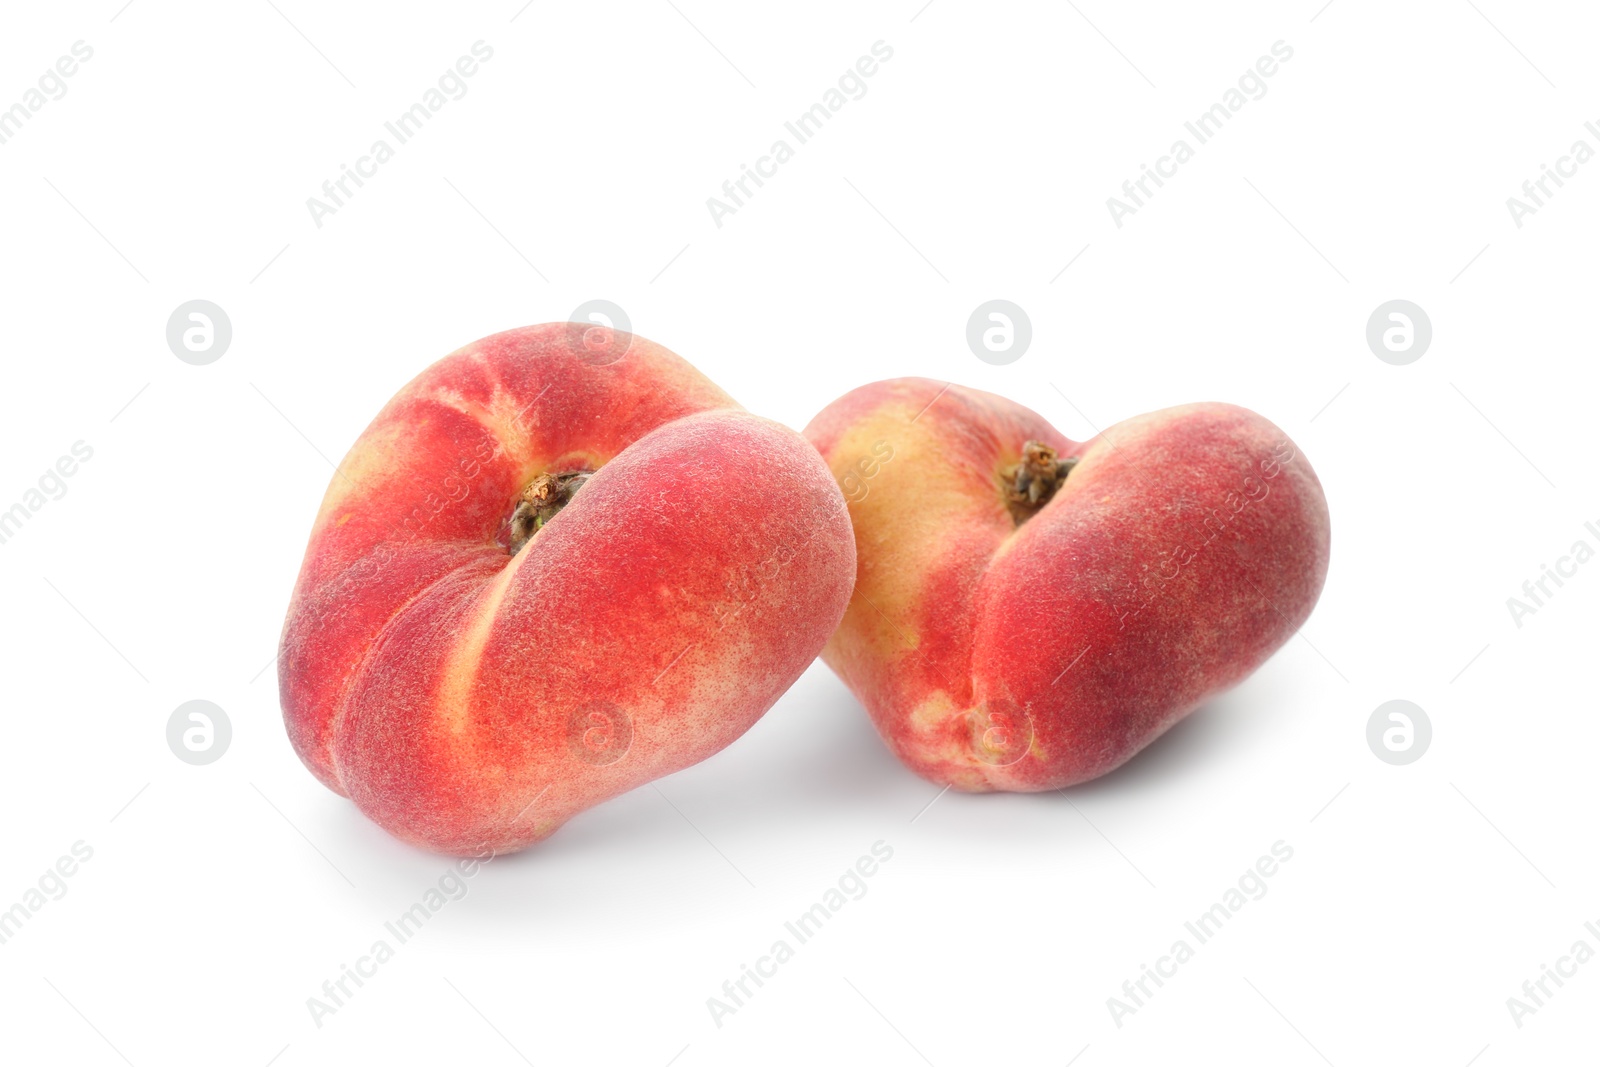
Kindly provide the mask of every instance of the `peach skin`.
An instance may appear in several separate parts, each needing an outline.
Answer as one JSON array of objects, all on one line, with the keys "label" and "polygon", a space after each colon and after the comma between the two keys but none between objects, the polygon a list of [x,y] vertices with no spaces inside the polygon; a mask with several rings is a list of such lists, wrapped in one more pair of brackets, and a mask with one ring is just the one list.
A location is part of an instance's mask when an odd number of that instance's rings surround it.
[{"label": "peach skin", "polygon": [[1329,563],[1329,519],[1322,488],[1306,459],[1278,428],[1247,409],[1216,403],[1186,405],[1128,419],[1085,443],[1072,442],[1029,409],[993,394],[909,377],[866,385],[830,404],[803,431],[827,461],[847,496],[856,538],[858,577],[850,606],[822,657],[862,702],[888,746],[913,772],[963,791],[1043,791],[1090,780],[1117,767],[1204,701],[1243,680],[1296,632],[1317,601]]},{"label": "peach skin", "polygon": [[717,753],[747,730],[810,665],[844,612],[854,575],[854,547],[845,503],[826,466],[799,433],[746,412],[684,360],[645,339],[597,326],[553,324],[508,331],[470,344],[422,372],[385,406],[340,464],[316,517],[281,639],[280,695],[290,740],[311,772],[389,832],[413,844],[461,856],[518,850],[547,836],[578,811]]}]

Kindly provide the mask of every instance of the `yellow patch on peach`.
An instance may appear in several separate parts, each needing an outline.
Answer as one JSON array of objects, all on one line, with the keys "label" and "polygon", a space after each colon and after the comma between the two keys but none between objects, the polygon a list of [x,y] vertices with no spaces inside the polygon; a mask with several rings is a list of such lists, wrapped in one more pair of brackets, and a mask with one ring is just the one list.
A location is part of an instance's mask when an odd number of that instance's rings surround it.
[{"label": "yellow patch on peach", "polygon": [[[936,691],[913,708],[906,721],[910,729],[908,738],[903,738],[901,742],[909,751],[902,753],[903,758],[909,758],[915,767],[939,766],[943,779],[961,790],[977,790],[989,783],[984,767],[976,762],[965,743],[971,732],[971,711],[956,706],[947,693]],[[963,740],[952,743],[952,737]]]},{"label": "yellow patch on peach", "polygon": [[956,706],[949,694],[942,690],[936,690],[913,709],[908,718],[908,723],[917,735],[926,737],[941,736],[947,731],[952,719],[965,717],[967,711]]},{"label": "yellow patch on peach", "polygon": [[[850,611],[866,623],[875,645],[888,652],[913,652],[921,642],[911,625],[915,604],[922,592],[918,579],[942,543],[942,530],[951,512],[971,511],[968,497],[942,473],[937,438],[913,421],[918,412],[902,405],[886,405],[843,435],[833,451],[833,474],[843,487],[851,475],[860,480],[865,494],[847,504],[857,531],[886,531],[870,549],[873,567],[860,569],[855,593],[864,604],[852,604]],[[894,453],[870,479],[864,479],[856,464],[872,457],[880,442],[887,443]],[[917,508],[907,511],[904,500],[917,500]]]},{"label": "yellow patch on peach", "polygon": [[[408,434],[404,427],[390,424],[370,427],[342,461],[328,487],[314,522],[314,533],[322,528],[329,517],[349,502],[358,502],[364,494],[386,479],[393,477],[393,459],[396,449],[401,448]],[[350,518],[348,514],[340,517],[335,525],[341,525]]]},{"label": "yellow patch on peach", "polygon": [[497,385],[487,405],[470,400],[457,391],[443,389],[435,390],[431,396],[435,401],[470,418],[483,428],[489,438],[521,468],[535,473],[546,468],[543,457],[535,455],[531,430],[538,422],[540,396],[525,404]]},{"label": "yellow patch on peach", "polygon": [[448,731],[452,736],[461,737],[466,733],[469,723],[470,696],[479,672],[483,651],[493,630],[495,619],[511,582],[523,562],[531,555],[533,544],[531,540],[490,582],[478,603],[476,617],[460,639],[438,686],[438,697],[434,706],[438,714],[445,718]]}]

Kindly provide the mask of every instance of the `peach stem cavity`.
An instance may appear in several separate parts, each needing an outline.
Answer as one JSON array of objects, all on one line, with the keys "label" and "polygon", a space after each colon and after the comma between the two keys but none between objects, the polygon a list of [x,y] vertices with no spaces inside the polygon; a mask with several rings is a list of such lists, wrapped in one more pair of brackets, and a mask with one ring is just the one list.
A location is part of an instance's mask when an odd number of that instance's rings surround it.
[{"label": "peach stem cavity", "polygon": [[586,469],[558,474],[542,473],[532,481],[519,497],[509,521],[508,552],[514,557],[552,517],[561,511],[594,472]]},{"label": "peach stem cavity", "polygon": [[1020,526],[1040,511],[1047,504],[1078,462],[1075,457],[1059,458],[1055,449],[1039,441],[1030,440],[1023,445],[1021,461],[1001,469],[1002,491],[1016,526]]}]

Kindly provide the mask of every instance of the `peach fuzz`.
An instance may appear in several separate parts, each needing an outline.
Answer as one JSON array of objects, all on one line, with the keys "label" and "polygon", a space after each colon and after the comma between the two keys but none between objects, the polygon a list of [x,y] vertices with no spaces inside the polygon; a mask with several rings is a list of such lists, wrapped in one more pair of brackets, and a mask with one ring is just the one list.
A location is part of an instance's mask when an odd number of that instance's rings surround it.
[{"label": "peach fuzz", "polygon": [[909,768],[931,781],[966,791],[1043,791],[1090,780],[1117,767],[1203,702],[1241,681],[1291,637],[1308,617],[1322,588],[1329,560],[1329,518],[1322,489],[1307,460],[1278,428],[1249,410],[1220,403],[1189,404],[1129,419],[1082,443],[1067,439],[1039,415],[1000,396],[910,377],[863,386],[825,408],[803,432],[823,454],[846,493],[856,536],[858,575],[853,599],[822,657],[863,703],[887,745]]},{"label": "peach fuzz", "polygon": [[393,835],[433,850],[464,855],[514,851],[542,839],[586,807],[709,757],[746,731],[810,665],[842,615],[854,576],[854,548],[845,501],[816,451],[795,431],[748,413],[680,357],[642,338],[599,327],[556,324],[506,331],[471,344],[427,368],[386,405],[341,462],[318,511],[283,630],[279,665],[281,702],[291,742],[311,772]]}]

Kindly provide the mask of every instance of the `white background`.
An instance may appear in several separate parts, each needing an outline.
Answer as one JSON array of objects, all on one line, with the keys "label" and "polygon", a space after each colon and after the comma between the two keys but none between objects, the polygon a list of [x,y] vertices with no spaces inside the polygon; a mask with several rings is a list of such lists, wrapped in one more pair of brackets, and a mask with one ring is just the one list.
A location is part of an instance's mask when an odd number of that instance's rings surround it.
[{"label": "white background", "polygon": [[[1505,603],[1597,523],[1593,253],[1600,163],[1589,164],[1519,229],[1505,203],[1600,118],[1595,15],[1582,5],[1352,0],[1219,4],[723,3],[340,5],[105,0],[8,8],[0,41],[0,107],[14,103],[79,39],[95,55],[0,151],[4,371],[0,510],[81,439],[94,455],[0,552],[6,710],[0,909],[15,903],[79,839],[94,855],[0,952],[6,1060],[89,1064],[632,1063],[1128,1064],[1166,1062],[1511,1064],[1592,1058],[1600,961],[1586,965],[1518,1028],[1505,1003],[1600,921],[1600,866],[1594,857],[1596,562],[1517,627]],[[1063,796],[938,795],[890,758],[852,697],[819,662],[749,734],[710,761],[585,813],[530,852],[494,862],[319,1029],[306,1006],[449,866],[387,837],[299,765],[280,725],[272,656],[311,520],[335,462],[386,399],[426,364],[480,335],[566,316],[592,297],[620,303],[637,331],[683,354],[748,407],[797,427],[851,386],[910,373],[990,389],[1032,405],[1077,439],[1136,413],[1191,400],[1232,400],[1264,413],[1292,435],[1324,481],[1333,519],[1333,562],[1321,603],[1302,633],[1245,684],[1205,707],[1121,771]],[[867,87],[720,229],[704,204],[881,39],[895,50]],[[305,204],[481,38],[495,56],[341,211],[315,226]],[[1144,208],[1115,227],[1105,203],[1281,39],[1294,57]],[[827,927],[719,1029],[705,1006],[880,839],[895,855]],[[1115,1024],[1106,1004],[1281,839],[1294,858],[1139,1011]],[[232,747],[212,766],[186,766],[165,745],[167,716],[195,697],[216,701],[233,720]],[[1028,310],[1033,346],[1008,367],[980,363],[963,340],[972,308],[999,296]],[[1435,737],[1421,761],[1390,767],[1367,750],[1367,717],[1395,697],[1425,708]],[[1407,367],[1380,362],[1363,339],[1372,309],[1402,297],[1431,316],[1433,346]],[[180,363],[164,341],[168,314],[196,297],[224,307],[235,338],[215,364]]]}]

